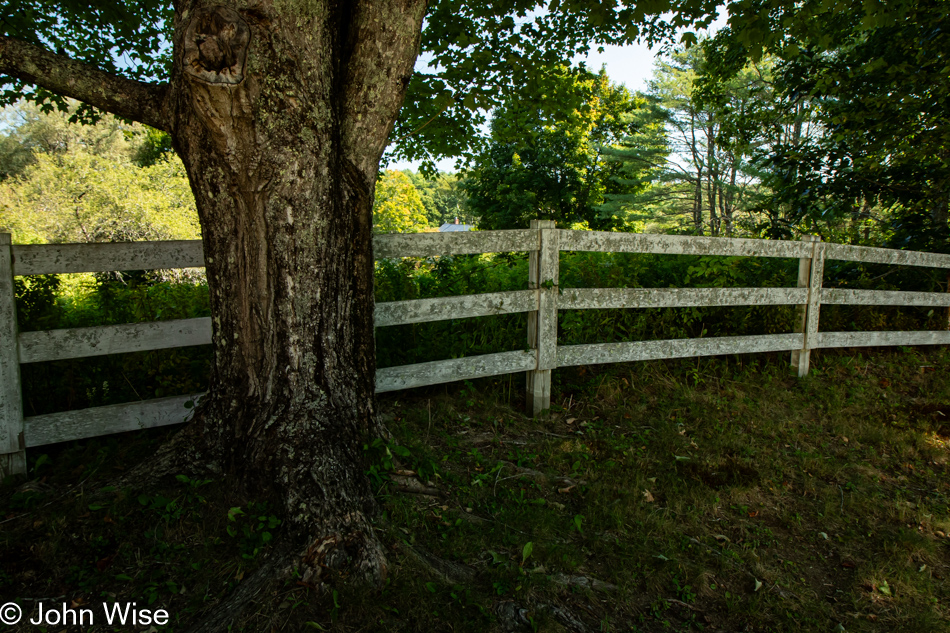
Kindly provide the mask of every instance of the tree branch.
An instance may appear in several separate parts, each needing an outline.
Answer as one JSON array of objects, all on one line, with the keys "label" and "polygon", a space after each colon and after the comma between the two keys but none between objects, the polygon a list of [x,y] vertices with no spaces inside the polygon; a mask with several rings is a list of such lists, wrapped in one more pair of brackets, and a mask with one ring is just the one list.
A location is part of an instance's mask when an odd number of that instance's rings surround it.
[{"label": "tree branch", "polygon": [[13,38],[0,36],[0,75],[6,75],[39,86],[54,93],[79,100],[121,117],[140,122],[163,131],[170,131],[170,122],[166,107],[167,84],[148,84],[110,74],[64,56],[54,54],[39,46]]}]

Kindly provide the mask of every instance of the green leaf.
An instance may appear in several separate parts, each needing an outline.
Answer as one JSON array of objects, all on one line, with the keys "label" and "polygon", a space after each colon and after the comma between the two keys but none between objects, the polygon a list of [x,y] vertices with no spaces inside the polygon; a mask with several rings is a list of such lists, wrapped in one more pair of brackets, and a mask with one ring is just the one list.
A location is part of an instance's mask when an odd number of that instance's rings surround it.
[{"label": "green leaf", "polygon": [[522,566],[530,556],[533,550],[533,542],[528,542],[523,546],[522,557]]}]

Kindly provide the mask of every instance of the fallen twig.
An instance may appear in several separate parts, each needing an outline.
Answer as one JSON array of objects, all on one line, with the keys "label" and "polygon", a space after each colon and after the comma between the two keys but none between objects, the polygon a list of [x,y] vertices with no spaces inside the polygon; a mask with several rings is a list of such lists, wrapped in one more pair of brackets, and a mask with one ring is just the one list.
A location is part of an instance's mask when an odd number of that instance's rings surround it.
[{"label": "fallen twig", "polygon": [[684,602],[677,599],[669,598],[664,598],[667,602],[681,606],[691,610],[695,612],[701,612],[701,610],[689,604]]}]

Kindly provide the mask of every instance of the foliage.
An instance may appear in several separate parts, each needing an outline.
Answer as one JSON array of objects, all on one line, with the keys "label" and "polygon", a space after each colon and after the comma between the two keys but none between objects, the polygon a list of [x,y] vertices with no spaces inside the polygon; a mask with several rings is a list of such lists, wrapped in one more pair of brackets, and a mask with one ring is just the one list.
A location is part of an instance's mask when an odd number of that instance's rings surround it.
[{"label": "foliage", "polygon": [[[396,139],[394,158],[425,161],[429,172],[438,157],[468,154],[488,110],[516,92],[541,70],[588,51],[593,43],[618,44],[644,37],[654,42],[672,35],[676,29],[696,21],[700,27],[712,22],[718,2],[707,0],[676,2],[660,0],[649,6],[610,6],[597,3],[554,2],[527,0],[501,3],[445,0],[430,2],[420,46],[430,61],[428,71],[414,73],[408,85],[408,96],[392,138]],[[171,31],[174,22],[172,4],[161,0],[131,0],[120,5],[103,1],[81,2],[74,0],[26,0],[0,5],[0,34],[44,45],[51,50],[110,73],[148,82],[166,81],[171,68]],[[22,82],[5,78],[1,104],[11,104],[23,95],[48,107],[68,108],[66,100],[43,89],[34,89]],[[100,113],[84,104],[71,115],[75,120],[93,120]]]},{"label": "foliage", "polygon": [[[28,415],[205,391],[210,371],[210,348],[199,347],[23,365],[24,401]],[[210,315],[208,288],[204,283],[158,283],[133,275],[122,281],[65,275],[18,278],[16,287],[19,327],[25,331],[202,317]],[[559,287],[793,287],[798,262],[778,259],[593,253],[562,253]],[[667,308],[559,311],[558,340],[560,345],[680,338],[781,333],[792,331],[794,316],[793,306],[752,306],[729,308]],[[376,302],[384,302],[526,289],[528,262],[524,254],[499,254],[377,261],[376,270]],[[522,349],[526,343],[527,320],[524,313],[376,328],[377,366],[386,367]],[[820,328],[825,331],[857,331],[939,329],[946,326],[946,312],[933,309],[823,305]],[[932,292],[943,290],[944,277],[907,268],[828,262],[824,285],[831,287]]]},{"label": "foliage", "polygon": [[600,208],[606,193],[626,193],[619,178],[621,170],[617,163],[605,160],[601,148],[613,145],[634,132],[633,113],[644,105],[644,101],[633,96],[625,88],[611,84],[605,73],[595,75],[583,70],[570,70],[558,67],[536,80],[495,112],[491,127],[491,141],[474,160],[464,186],[470,197],[469,204],[482,229],[526,228],[530,219],[555,219],[562,227],[582,222],[595,229],[620,228],[622,218],[602,213]]},{"label": "foliage", "polygon": [[[445,0],[430,2],[420,44],[428,68],[411,76],[406,103],[394,130],[393,158],[425,161],[426,170],[432,172],[436,158],[447,156],[469,156],[487,111],[513,98],[544,71],[600,44],[622,44],[642,39],[652,44],[667,43],[685,27],[705,28],[719,15],[720,1],[702,0],[604,3],[591,1],[555,2],[528,0],[501,3]],[[124,3],[24,0],[0,6],[0,34],[36,43],[102,70],[142,81],[166,81],[171,65],[172,4],[159,0],[132,0]],[[916,4],[908,0],[865,3],[857,10],[849,3],[830,3],[823,0],[742,0],[728,4],[729,25],[739,41],[756,59],[763,50],[772,50],[787,37],[798,40],[819,36],[827,47],[834,38],[824,27],[855,16],[865,28],[897,24]],[[67,108],[66,100],[41,89],[32,89],[20,81],[7,80],[1,103],[11,104],[23,95],[48,107]],[[84,104],[71,117],[84,121],[97,112]],[[680,36],[685,44],[695,43],[696,35],[688,31]]]},{"label": "foliage", "polygon": [[437,173],[427,176],[421,172],[414,172],[407,169],[406,174],[415,186],[423,203],[430,226],[440,226],[446,223],[453,223],[456,217],[463,224],[474,224],[475,220],[470,211],[467,196],[461,186],[461,181],[459,175],[452,173]]},{"label": "foliage", "polygon": [[173,155],[157,153],[146,167],[139,167],[133,160],[141,156],[155,135],[143,126],[126,124],[111,116],[105,116],[96,125],[80,126],[69,124],[65,113],[42,114],[35,106],[22,105],[5,110],[6,117],[18,123],[0,138],[0,171],[9,175],[0,185],[0,230],[12,232],[14,242],[94,242],[175,239],[196,239],[200,235],[194,200],[181,162]]},{"label": "foliage", "polygon": [[[210,348],[179,348],[74,360],[56,361],[23,365],[21,369],[24,405],[27,415],[135,401],[157,397],[198,393],[206,390],[209,374]],[[207,285],[182,282],[141,283],[135,276],[127,276],[124,281],[101,278],[51,275],[16,279],[17,318],[20,331],[44,330],[204,317],[211,315]]]},{"label": "foliage", "polygon": [[715,76],[718,81],[713,81],[707,59],[708,41],[687,49],[678,49],[657,63],[649,93],[669,114],[667,120],[669,155],[660,157],[655,169],[657,183],[640,198],[659,215],[678,222],[695,234],[734,235],[739,231],[740,214],[752,210],[761,195],[761,174],[750,162],[758,149],[775,130],[784,130],[784,121],[776,118],[751,120],[751,113],[761,112],[771,100],[771,59],[762,59],[739,68],[727,79]]},{"label": "foliage", "polygon": [[373,213],[374,233],[410,233],[422,231],[428,224],[424,206],[418,192],[409,177],[403,172],[388,169],[377,180]]},{"label": "foliage", "polygon": [[145,126],[141,126],[144,130],[142,141],[139,147],[133,155],[133,161],[141,167],[147,167],[155,164],[164,159],[171,160],[174,153],[171,143],[171,137],[168,133]]},{"label": "foliage", "polygon": [[[120,3],[79,0],[19,0],[0,4],[0,34],[42,45],[51,50],[112,74],[144,81],[153,81],[165,78],[170,71],[172,51],[169,45],[173,13],[172,5],[162,0],[136,0]],[[0,96],[0,105],[11,105],[23,97],[42,106],[45,113],[57,108],[60,112],[70,112],[71,121],[94,122],[103,114],[85,103],[74,108],[66,98],[43,89],[30,86],[23,81],[2,77],[4,90]]]},{"label": "foliage", "polygon": [[20,242],[104,242],[173,239],[196,239],[200,236],[194,203],[183,168],[177,159],[164,160],[149,167],[141,168],[129,163],[124,164],[83,152],[74,152],[58,158],[41,154],[21,179],[1,185],[6,203],[0,223]]},{"label": "foliage", "polygon": [[655,221],[662,211],[656,204],[657,187],[662,185],[664,167],[670,159],[670,145],[666,128],[670,112],[658,104],[656,98],[637,94],[637,100],[641,100],[641,106],[629,113],[629,133],[612,145],[601,145],[600,150],[607,164],[614,163],[618,164],[611,170],[611,185],[604,195],[605,202],[599,207],[599,214],[620,220],[625,227],[640,230],[646,221]]},{"label": "foliage", "polygon": [[674,3],[666,0],[651,3],[607,4],[596,2],[539,2],[535,0],[520,0],[510,3],[496,3],[443,1],[430,3],[422,38],[423,59],[428,59],[428,69],[416,72],[410,80],[407,99],[396,125],[392,157],[413,161],[422,159],[424,171],[433,172],[435,160],[441,156],[472,158],[480,126],[486,122],[486,111],[517,99],[526,89],[531,90],[546,79],[548,70],[579,54],[585,54],[595,44],[619,44],[643,38],[655,42],[672,36],[676,29],[695,22],[699,26],[708,25],[713,19],[717,3],[701,0]]},{"label": "foliage", "polygon": [[[822,31],[786,35],[772,47],[783,61],[776,69],[774,111],[786,114],[804,113],[818,124],[822,133],[777,140],[761,158],[776,196],[768,202],[774,208],[785,207],[792,223],[797,222],[826,234],[845,224],[850,240],[869,242],[872,233],[894,247],[944,251],[948,246],[950,207],[950,160],[946,151],[950,143],[946,124],[950,91],[947,71],[947,25],[950,14],[946,3],[926,1],[903,5],[899,20],[869,21],[861,8],[844,4],[836,9],[838,19],[825,23]],[[745,50],[740,34],[727,30],[717,36],[717,73],[727,75],[743,62]]]},{"label": "foliage", "polygon": [[82,126],[69,123],[70,113],[76,111],[78,104],[70,102],[67,111],[44,112],[39,106],[24,100],[0,110],[0,181],[23,175],[27,167],[35,163],[39,155],[62,156],[71,152],[83,152],[118,160],[131,158],[137,150],[135,137],[143,132],[144,126],[124,123],[112,116],[106,116],[95,125]]}]

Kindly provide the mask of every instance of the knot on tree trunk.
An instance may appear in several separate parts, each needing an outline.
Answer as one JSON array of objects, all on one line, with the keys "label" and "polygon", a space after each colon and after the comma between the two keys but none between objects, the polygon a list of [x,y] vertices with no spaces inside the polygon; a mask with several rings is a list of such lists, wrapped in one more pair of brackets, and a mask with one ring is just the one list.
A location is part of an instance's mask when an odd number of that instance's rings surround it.
[{"label": "knot on tree trunk", "polygon": [[250,36],[250,30],[247,24],[237,12],[227,7],[216,6],[196,10],[188,25],[184,39],[184,69],[187,74],[206,83],[215,84],[239,84],[244,79],[246,55]]}]

